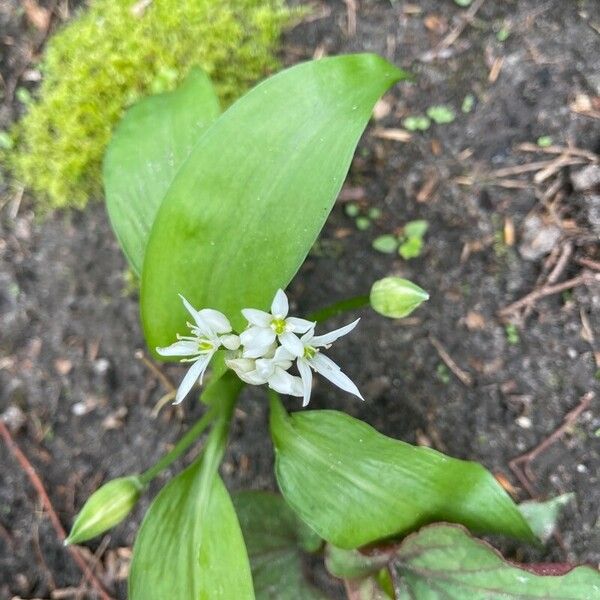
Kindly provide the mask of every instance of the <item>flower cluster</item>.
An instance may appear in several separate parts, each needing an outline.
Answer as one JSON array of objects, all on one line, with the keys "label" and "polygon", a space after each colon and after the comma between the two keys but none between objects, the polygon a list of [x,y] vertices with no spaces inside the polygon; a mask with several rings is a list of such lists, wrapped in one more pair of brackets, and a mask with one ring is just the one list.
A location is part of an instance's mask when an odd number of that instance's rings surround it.
[{"label": "flower cluster", "polygon": [[[159,354],[166,357],[179,356],[182,362],[192,362],[191,366],[178,388],[175,403],[181,402],[198,380],[201,384],[207,366],[218,349],[227,350],[226,365],[235,372],[242,381],[254,385],[266,384],[272,389],[282,394],[303,397],[303,407],[309,403],[312,385],[312,369],[340,388],[362,399],[359,390],[338,365],[322,353],[322,349],[328,349],[334,341],[353,330],[359,319],[341,328],[322,335],[315,335],[316,323],[300,318],[288,316],[290,306],[283,290],[278,290],[272,303],[270,313],[252,308],[243,309],[242,313],[248,323],[247,328],[238,335],[234,333],[227,317],[218,311],[211,309],[195,310],[184,297],[180,296],[194,323],[187,323],[192,335],[178,337],[178,341],[167,347],[156,349]],[[294,375],[289,372],[295,363],[299,375]]]}]

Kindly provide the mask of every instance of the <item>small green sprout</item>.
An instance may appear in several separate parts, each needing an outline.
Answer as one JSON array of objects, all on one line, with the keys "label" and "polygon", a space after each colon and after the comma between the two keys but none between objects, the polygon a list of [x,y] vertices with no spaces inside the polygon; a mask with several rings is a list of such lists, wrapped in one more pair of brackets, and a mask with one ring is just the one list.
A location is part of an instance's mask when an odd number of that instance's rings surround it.
[{"label": "small green sprout", "polygon": [[450,378],[450,373],[448,367],[443,363],[439,363],[436,368],[436,374],[438,378],[443,384],[447,385],[450,381],[451,377]]},{"label": "small green sprout", "polygon": [[450,107],[446,105],[436,105],[428,108],[426,112],[428,117],[437,124],[449,124],[455,120],[455,114],[454,110]]},{"label": "small green sprout", "polygon": [[418,116],[412,116],[405,118],[402,122],[404,127],[409,131],[423,131],[427,130],[431,126],[431,122],[429,118],[425,116],[420,115]]},{"label": "small green sprout", "polygon": [[553,139],[551,136],[547,135],[543,135],[538,138],[536,144],[541,148],[545,148],[550,147],[553,143]]},{"label": "small green sprout", "polygon": [[399,254],[406,260],[420,256],[422,252],[423,244],[423,238],[428,228],[428,223],[424,220],[417,220],[406,223],[402,234],[398,236],[390,234],[385,234],[378,237],[372,242],[372,247],[379,252],[390,254],[398,250]]},{"label": "small green sprout", "polygon": [[371,225],[371,221],[368,217],[362,216],[360,216],[356,218],[355,223],[356,226],[359,231],[363,231],[368,229]]},{"label": "small green sprout", "polygon": [[510,36],[511,32],[510,28],[506,25],[503,25],[498,31],[496,34],[496,37],[499,42],[503,42],[507,40]]},{"label": "small green sprout", "polygon": [[360,210],[359,206],[355,203],[349,203],[345,205],[345,211],[346,215],[352,218],[354,218],[358,216],[360,212]]},{"label": "small green sprout", "polygon": [[461,111],[466,114],[471,112],[475,104],[475,96],[472,94],[467,94],[464,98],[461,107]]},{"label": "small green sprout", "polygon": [[520,341],[519,331],[515,324],[509,322],[505,327],[505,333],[507,341],[510,345],[518,345]]}]

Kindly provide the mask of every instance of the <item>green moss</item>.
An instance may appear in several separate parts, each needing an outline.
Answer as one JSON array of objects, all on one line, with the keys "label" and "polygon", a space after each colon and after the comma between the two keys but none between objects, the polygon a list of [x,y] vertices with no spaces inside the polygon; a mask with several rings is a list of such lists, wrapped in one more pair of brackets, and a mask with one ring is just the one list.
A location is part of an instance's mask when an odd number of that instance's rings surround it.
[{"label": "green moss", "polygon": [[36,195],[42,208],[69,206],[83,207],[88,199],[101,193],[100,174],[101,160],[113,128],[127,107],[143,96],[173,89],[185,76],[192,66],[200,66],[210,75],[224,104],[230,103],[254,82],[278,66],[275,54],[282,28],[300,13],[285,7],[283,0],[155,0],[137,17],[132,11],[138,0],[95,0],[88,9],[50,40],[41,66],[43,78],[38,97],[14,131],[16,149],[10,154],[10,164],[15,176]]}]

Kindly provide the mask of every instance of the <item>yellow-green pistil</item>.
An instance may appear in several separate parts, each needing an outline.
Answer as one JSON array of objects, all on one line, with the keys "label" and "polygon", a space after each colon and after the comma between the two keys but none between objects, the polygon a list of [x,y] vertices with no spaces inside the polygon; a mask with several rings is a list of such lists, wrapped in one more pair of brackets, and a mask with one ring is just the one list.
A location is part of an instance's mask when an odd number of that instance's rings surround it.
[{"label": "yellow-green pistil", "polygon": [[200,340],[198,343],[198,351],[201,352],[205,352],[213,350],[214,348],[213,344],[208,341],[204,340]]},{"label": "yellow-green pistil", "polygon": [[271,321],[271,327],[275,332],[278,335],[285,333],[286,329],[286,323],[285,319],[280,318],[276,318]]},{"label": "yellow-green pistil", "polygon": [[314,348],[309,346],[305,346],[304,351],[304,358],[309,359],[313,358],[318,351],[318,350]]}]

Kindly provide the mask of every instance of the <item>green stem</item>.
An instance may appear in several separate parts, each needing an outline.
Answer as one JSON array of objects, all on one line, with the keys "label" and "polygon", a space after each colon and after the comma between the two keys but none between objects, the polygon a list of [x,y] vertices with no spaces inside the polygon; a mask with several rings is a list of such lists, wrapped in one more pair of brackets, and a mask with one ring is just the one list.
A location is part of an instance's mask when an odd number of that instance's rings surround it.
[{"label": "green stem", "polygon": [[369,295],[362,295],[342,300],[322,309],[316,311],[309,315],[308,320],[321,322],[345,312],[358,309],[368,305],[370,301]]},{"label": "green stem", "polygon": [[145,486],[160,473],[169,466],[185,452],[203,432],[210,423],[214,420],[218,413],[217,409],[213,406],[194,424],[176,444],[174,448],[162,457],[158,462],[143,473],[139,477],[140,482]]}]

